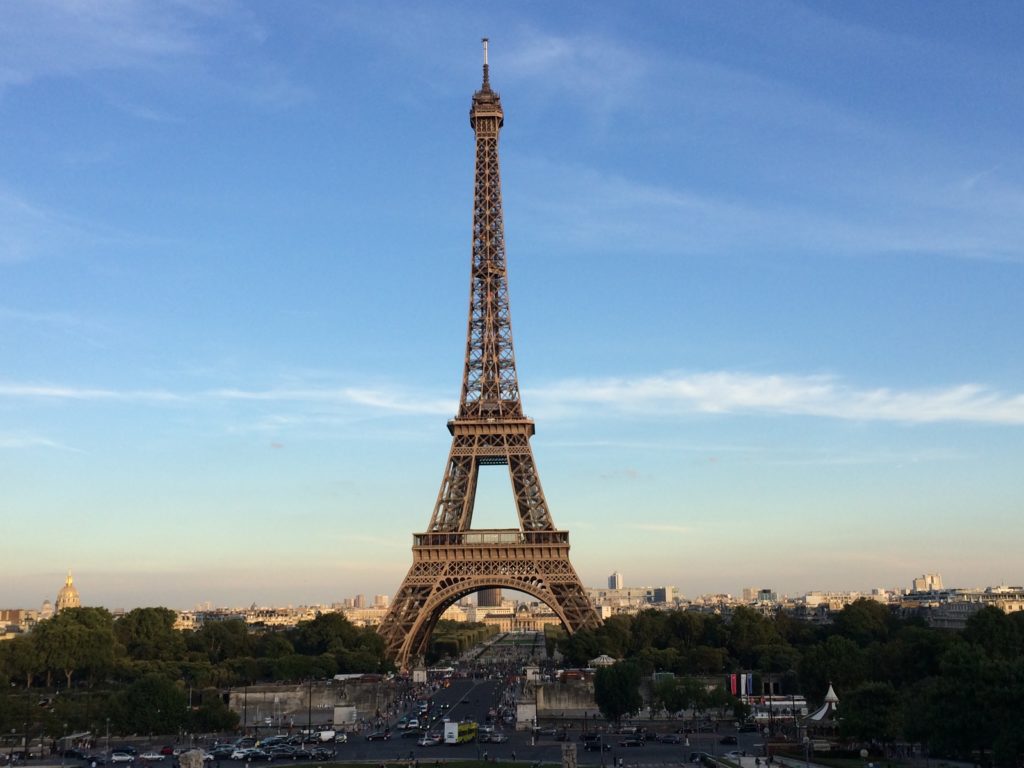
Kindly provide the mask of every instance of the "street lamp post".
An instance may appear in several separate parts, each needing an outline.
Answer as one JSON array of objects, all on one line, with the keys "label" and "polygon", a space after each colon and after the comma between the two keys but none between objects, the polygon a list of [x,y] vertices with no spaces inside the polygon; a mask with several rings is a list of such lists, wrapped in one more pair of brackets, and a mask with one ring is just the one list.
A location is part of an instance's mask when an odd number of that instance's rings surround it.
[{"label": "street lamp post", "polygon": [[65,762],[65,754],[67,746],[66,736],[67,732],[67,724],[65,721],[62,728],[62,734],[58,745],[61,752],[61,766],[64,768]]},{"label": "street lamp post", "polygon": [[809,768],[809,761],[810,741],[809,737],[805,735],[803,738],[803,742],[805,759],[805,768]]}]

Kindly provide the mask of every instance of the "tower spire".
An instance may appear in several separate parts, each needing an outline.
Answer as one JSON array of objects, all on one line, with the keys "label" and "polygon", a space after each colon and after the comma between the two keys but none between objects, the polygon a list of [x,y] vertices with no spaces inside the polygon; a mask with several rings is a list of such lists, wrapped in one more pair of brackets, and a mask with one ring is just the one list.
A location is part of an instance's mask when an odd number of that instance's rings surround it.
[{"label": "tower spire", "polygon": [[482,38],[483,52],[483,71],[482,90],[490,90],[489,81],[488,47],[489,38],[485,37]]}]

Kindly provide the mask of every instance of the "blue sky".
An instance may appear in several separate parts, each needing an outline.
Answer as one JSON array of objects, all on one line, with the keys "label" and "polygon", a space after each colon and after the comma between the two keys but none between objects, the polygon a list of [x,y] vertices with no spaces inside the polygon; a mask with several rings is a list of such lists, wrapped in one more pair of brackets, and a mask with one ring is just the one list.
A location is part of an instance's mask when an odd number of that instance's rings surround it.
[{"label": "blue sky", "polygon": [[[480,3],[56,2],[6,2],[0,10],[0,499],[5,569],[0,603],[31,607],[54,595],[69,567],[89,605],[305,603],[395,591],[410,562],[411,534],[428,524],[444,464],[461,373],[467,303],[473,147],[467,109],[480,77],[480,36],[491,37],[491,73],[506,112],[501,150],[514,334],[525,410],[538,422],[534,450],[556,524],[571,531],[574,563],[588,586],[619,569],[629,585],[673,584],[685,595],[769,585],[781,592],[902,586],[927,570],[956,585],[1019,584],[1024,491],[1024,151],[1024,9],[1017,3]],[[516,520],[506,476],[496,467],[482,478],[476,525],[508,527]]]}]

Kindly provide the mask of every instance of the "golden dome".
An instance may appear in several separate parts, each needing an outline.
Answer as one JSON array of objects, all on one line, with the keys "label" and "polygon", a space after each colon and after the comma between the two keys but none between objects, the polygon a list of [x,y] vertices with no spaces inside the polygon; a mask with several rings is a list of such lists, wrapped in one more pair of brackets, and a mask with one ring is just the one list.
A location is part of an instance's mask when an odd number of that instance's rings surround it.
[{"label": "golden dome", "polygon": [[55,608],[58,613],[67,608],[75,608],[81,606],[80,597],[78,591],[73,584],[72,576],[69,569],[65,584],[59,591],[57,595]]}]

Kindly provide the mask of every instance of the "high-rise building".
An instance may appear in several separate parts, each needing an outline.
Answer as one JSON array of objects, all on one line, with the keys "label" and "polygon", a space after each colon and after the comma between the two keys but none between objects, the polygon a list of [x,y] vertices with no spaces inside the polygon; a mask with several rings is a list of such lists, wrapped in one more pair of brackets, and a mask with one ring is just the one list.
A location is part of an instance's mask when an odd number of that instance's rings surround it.
[{"label": "high-rise building", "polygon": [[623,577],[621,573],[617,571],[608,576],[608,589],[623,589]]},{"label": "high-rise building", "polygon": [[354,599],[354,608],[360,609],[365,608],[365,596],[362,594],[357,594]]},{"label": "high-rise building", "polygon": [[374,607],[381,608],[387,608],[389,601],[389,596],[385,594],[379,594],[374,596]]},{"label": "high-rise building", "polygon": [[477,605],[480,607],[496,607],[501,606],[502,602],[501,589],[498,588],[481,589],[477,594]]},{"label": "high-rise building", "polygon": [[936,573],[932,574],[927,573],[913,580],[913,592],[923,592],[938,591],[943,590],[941,574]]}]

